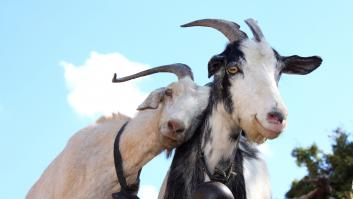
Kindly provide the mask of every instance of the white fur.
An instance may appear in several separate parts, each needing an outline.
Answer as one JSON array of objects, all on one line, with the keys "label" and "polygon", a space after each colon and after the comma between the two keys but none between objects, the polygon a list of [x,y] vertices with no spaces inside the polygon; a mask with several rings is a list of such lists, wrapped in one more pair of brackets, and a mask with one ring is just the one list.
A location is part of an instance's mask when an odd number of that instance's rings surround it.
[{"label": "white fur", "polygon": [[[72,137],[65,148],[53,162],[48,167],[39,179],[33,186],[25,198],[30,199],[111,199],[111,194],[120,190],[115,171],[113,155],[113,145],[117,132],[126,121],[130,121],[120,139],[120,147],[123,163],[124,173],[128,184],[135,183],[138,172],[146,163],[165,149],[169,149],[175,147],[174,143],[168,142],[163,142],[169,139],[163,136],[168,133],[164,127],[169,120],[177,118],[184,123],[185,128],[189,128],[192,124],[193,119],[205,109],[207,104],[209,92],[209,88],[197,86],[190,78],[185,78],[168,86],[173,90],[173,98],[164,98],[157,109],[146,109],[140,112],[132,119],[120,114],[115,114],[111,117],[103,117],[94,124],[87,127],[81,130]],[[175,137],[180,140],[185,141],[183,137]],[[189,139],[192,135],[183,135]],[[187,132],[190,134],[194,132]]]},{"label": "white fur", "polygon": [[[222,158],[226,159],[230,159],[232,155],[234,155],[233,151],[234,151],[235,146],[234,142],[230,142],[230,134],[232,133],[231,124],[233,123],[228,116],[223,106],[218,104],[215,108],[212,115],[209,119],[210,126],[212,126],[211,136],[213,141],[210,144],[206,143],[204,151],[206,156],[207,165],[210,172],[213,173],[214,169]],[[211,149],[212,153],[210,154]]]},{"label": "white fur", "polygon": [[[167,123],[170,120],[175,120],[183,122],[184,126],[189,127],[187,126],[192,126],[191,122],[193,122],[195,115],[199,115],[204,110],[208,103],[209,93],[209,87],[197,86],[189,77],[185,77],[178,81],[178,83],[171,83],[168,87],[173,89],[176,92],[173,92],[173,99],[165,101],[165,106],[160,122],[161,129],[160,130],[162,134],[169,131]],[[182,136],[181,134],[176,136]]]},{"label": "white fur", "polygon": [[116,120],[109,120],[91,125],[81,130],[72,137],[65,148],[47,168],[37,182],[33,186],[28,193],[26,199],[55,199],[66,198],[71,199],[75,198],[79,199],[90,198],[111,198],[112,191],[116,191],[120,188],[116,182],[116,177],[114,174],[113,147],[114,138],[116,134],[116,130],[120,128],[124,122],[129,120],[129,118],[120,117]]},{"label": "white fur", "polygon": [[275,77],[278,76],[279,70],[277,70],[277,60],[271,47],[264,41],[260,42],[256,42],[252,40],[244,40],[242,43],[240,48],[244,54],[246,61],[242,63],[242,67],[243,75],[235,75],[231,80],[231,85],[233,90],[231,90],[232,99],[235,104],[235,110],[233,114],[233,119],[241,118],[240,126],[247,132],[249,137],[255,140],[259,133],[254,128],[253,123],[255,115],[264,128],[271,129],[271,124],[266,119],[268,113],[276,109],[286,115],[287,115],[287,110],[280,95]]},{"label": "white fur", "polygon": [[247,199],[271,199],[272,197],[272,192],[269,175],[266,163],[261,157],[258,157],[254,159],[252,158],[245,157],[244,160],[243,164],[243,168],[246,191]]}]

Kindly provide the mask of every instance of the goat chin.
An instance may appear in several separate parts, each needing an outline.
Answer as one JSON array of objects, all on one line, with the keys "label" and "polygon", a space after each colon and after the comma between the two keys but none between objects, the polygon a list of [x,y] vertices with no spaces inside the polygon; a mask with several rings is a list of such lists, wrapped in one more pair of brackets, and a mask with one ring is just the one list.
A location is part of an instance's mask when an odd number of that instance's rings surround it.
[{"label": "goat chin", "polygon": [[249,140],[258,144],[263,144],[267,139],[268,138],[264,136],[261,132],[262,131],[259,131],[255,128],[249,131],[245,131],[246,136]]},{"label": "goat chin", "polygon": [[[247,137],[249,141],[254,142],[258,144],[260,144],[264,143],[267,139],[267,138],[258,127],[256,127],[255,123],[252,123],[252,125],[246,126],[241,128],[245,131],[246,137]],[[249,128],[246,128],[247,127]]]},{"label": "goat chin", "polygon": [[283,131],[275,131],[268,129],[267,129],[263,126],[261,124],[257,119],[252,120],[252,124],[249,129],[251,130],[246,130],[246,128],[244,128],[246,135],[249,139],[250,140],[258,144],[262,144],[263,143],[268,139],[274,139],[278,137],[281,133]]},{"label": "goat chin", "polygon": [[165,136],[161,136],[160,140],[160,144],[161,142],[163,146],[167,151],[170,151],[180,145],[180,142],[179,144],[178,140]]}]

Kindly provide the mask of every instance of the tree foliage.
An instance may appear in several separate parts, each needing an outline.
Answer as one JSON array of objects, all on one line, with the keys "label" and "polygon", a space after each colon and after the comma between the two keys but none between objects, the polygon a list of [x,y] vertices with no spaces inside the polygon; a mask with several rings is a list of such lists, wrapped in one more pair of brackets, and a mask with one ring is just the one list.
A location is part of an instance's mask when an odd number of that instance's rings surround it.
[{"label": "tree foliage", "polygon": [[339,199],[351,198],[352,191],[353,171],[353,142],[350,134],[339,128],[334,131],[332,137],[331,137],[333,141],[331,154],[327,154],[320,150],[316,144],[314,144],[307,148],[300,147],[296,148],[292,151],[292,156],[296,158],[296,163],[298,166],[307,168],[308,174],[299,180],[294,180],[290,189],[286,194],[286,198],[295,198],[304,195],[318,187],[316,184],[312,183],[312,179],[317,179],[323,176],[327,178],[332,189],[332,197]]}]

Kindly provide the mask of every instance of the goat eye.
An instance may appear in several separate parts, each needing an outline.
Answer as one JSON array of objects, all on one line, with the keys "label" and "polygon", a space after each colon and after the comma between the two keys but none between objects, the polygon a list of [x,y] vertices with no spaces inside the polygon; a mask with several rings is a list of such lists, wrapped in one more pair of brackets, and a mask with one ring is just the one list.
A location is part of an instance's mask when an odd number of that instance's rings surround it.
[{"label": "goat eye", "polygon": [[171,97],[173,96],[173,90],[171,89],[166,89],[165,91],[165,95]]},{"label": "goat eye", "polygon": [[232,67],[228,67],[227,70],[228,73],[233,75],[239,72],[240,71],[239,67],[235,66],[230,66]]}]

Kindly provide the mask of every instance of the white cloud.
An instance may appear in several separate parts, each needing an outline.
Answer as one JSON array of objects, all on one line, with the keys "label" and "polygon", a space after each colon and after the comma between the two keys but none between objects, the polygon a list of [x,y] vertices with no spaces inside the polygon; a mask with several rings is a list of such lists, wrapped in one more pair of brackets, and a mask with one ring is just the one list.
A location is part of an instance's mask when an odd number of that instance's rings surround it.
[{"label": "white cloud", "polygon": [[120,83],[112,83],[111,81],[114,73],[117,73],[118,77],[129,75],[147,68],[147,65],[130,61],[122,55],[118,53],[100,54],[93,51],[83,65],[77,66],[71,63],[64,61],[60,62],[60,65],[64,67],[65,73],[65,80],[69,90],[68,101],[70,105],[79,115],[87,117],[93,117],[102,114],[107,114],[118,111],[125,114],[132,116],[136,111],[137,106],[143,101],[146,95],[136,85],[137,80]]},{"label": "white cloud", "polygon": [[138,196],[142,199],[154,199],[158,198],[158,193],[159,193],[157,189],[155,189],[157,188],[151,185],[142,185],[140,189],[139,188]]}]

